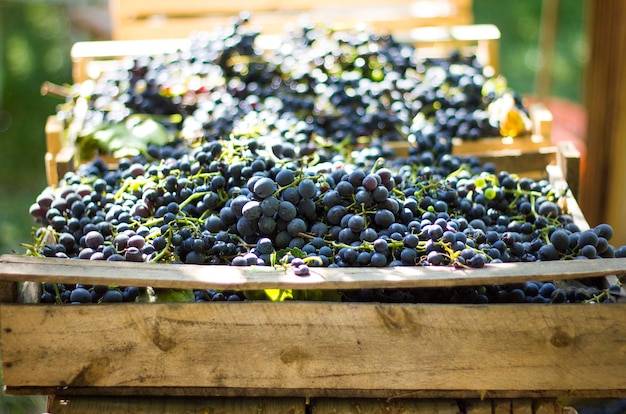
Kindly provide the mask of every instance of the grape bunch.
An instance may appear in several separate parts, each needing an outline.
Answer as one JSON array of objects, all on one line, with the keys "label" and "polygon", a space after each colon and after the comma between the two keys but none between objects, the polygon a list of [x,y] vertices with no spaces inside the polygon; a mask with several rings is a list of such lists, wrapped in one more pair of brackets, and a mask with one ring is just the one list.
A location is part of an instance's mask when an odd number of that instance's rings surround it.
[{"label": "grape bunch", "polygon": [[536,304],[559,303],[615,303],[623,296],[621,285],[615,284],[605,288],[596,287],[593,283],[572,285],[562,285],[552,282],[526,282],[513,284],[462,287],[402,289],[370,289],[348,290],[342,291],[342,300],[346,302],[414,303],[465,304],[532,303]]},{"label": "grape bunch", "polygon": [[[585,260],[626,256],[626,248],[610,245],[613,230],[607,223],[581,230],[562,203],[566,191],[545,181],[520,177],[466,156],[451,155],[451,137],[476,138],[497,132],[485,106],[498,95],[475,60],[455,54],[448,59],[417,61],[412,47],[368,32],[338,32],[304,27],[272,53],[259,51],[255,44],[258,33],[245,31],[243,21],[217,36],[197,37],[188,52],[135,59],[125,69],[104,74],[91,91],[87,125],[116,124],[134,114],[151,115],[175,138],[165,145],[148,144],[145,151],[120,159],[114,169],[97,157],[64,176],[57,187],[44,189],[29,210],[38,225],[28,255],[87,260],[246,266],[285,266],[305,278],[313,267],[452,266],[477,269],[487,264],[557,260]],[[341,292],[341,300],[414,301],[427,300],[467,303],[577,300],[568,290],[564,300],[547,293],[549,284],[535,284],[540,294],[525,287],[482,287],[445,291],[397,290]],[[146,293],[135,288],[45,284],[42,302],[89,302],[133,301]],[[246,300],[246,292],[203,291],[186,296],[192,301]],[[385,143],[396,140],[408,140],[414,144],[407,158],[397,158]],[[598,300],[604,293],[590,289],[585,300]]]},{"label": "grape bunch", "polygon": [[[500,135],[503,131],[500,118],[493,109],[509,97],[513,110],[527,118],[527,111],[519,95],[507,87],[503,77],[493,75],[473,57],[454,53],[448,58],[417,58],[414,46],[396,41],[392,36],[376,34],[365,29],[349,31],[309,25],[302,26],[282,38],[279,47],[271,48],[258,46],[259,33],[248,29],[243,19],[223,29],[190,38],[190,49],[164,55],[130,58],[116,70],[105,71],[99,79],[78,85],[58,114],[61,118],[71,120],[74,116],[76,99],[78,95],[88,102],[83,128],[77,140],[83,160],[104,152],[127,157],[142,154],[157,158],[166,140],[172,143],[221,140],[240,135],[255,136],[274,143],[277,151],[288,156],[304,156],[320,146],[361,147],[388,142],[410,142],[418,151],[435,146],[437,153],[450,152],[452,137],[468,140]],[[135,130],[139,119],[156,121],[151,134]],[[510,136],[527,132],[523,125],[516,133],[507,130]],[[154,141],[160,144],[147,149]]]}]

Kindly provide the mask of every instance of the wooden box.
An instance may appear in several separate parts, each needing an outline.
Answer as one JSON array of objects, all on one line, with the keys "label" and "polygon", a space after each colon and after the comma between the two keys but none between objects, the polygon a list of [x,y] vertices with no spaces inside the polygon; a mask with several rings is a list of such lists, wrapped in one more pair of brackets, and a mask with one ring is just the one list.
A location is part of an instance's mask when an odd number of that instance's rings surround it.
[{"label": "wooden box", "polygon": [[[50,305],[37,303],[41,281],[163,288],[207,288],[244,290],[274,288],[305,290],[471,286],[538,281],[571,281],[591,278],[607,285],[626,275],[626,259],[499,264],[468,270],[445,267],[355,268],[314,268],[310,277],[300,277],[287,270],[187,265],[157,265],[32,258],[8,255],[0,257],[0,271],[5,303],[0,305],[0,339],[3,375],[7,393],[50,395],[50,412],[127,412],[142,409],[152,412],[283,412],[554,413],[565,412],[559,399],[575,397],[603,398],[626,396],[626,319],[626,304],[490,304],[484,305],[355,303],[299,301],[273,302],[262,301],[206,303],[131,303],[87,305]],[[582,230],[587,226],[570,192],[567,206]],[[561,179],[559,166],[548,167],[554,180]]]},{"label": "wooden box", "polygon": [[[453,139],[452,154],[457,155],[470,155],[478,157],[482,160],[494,162],[497,168],[503,170],[513,169],[532,178],[544,178],[545,166],[555,160],[557,151],[551,140],[552,114],[543,104],[535,103],[529,107],[532,129],[530,133],[513,138],[493,137],[483,137],[476,141]],[[497,72],[499,30],[494,25],[468,25],[464,26],[421,27],[408,31],[401,31],[397,34],[404,41],[419,45],[418,52],[426,56],[443,56],[464,45],[477,55],[483,65],[492,66]],[[119,58],[147,54],[166,53],[189,48],[189,39],[174,39],[80,42],[75,44],[72,50],[72,59],[74,63],[74,79],[78,83],[97,78],[103,73],[119,65]],[[67,171],[73,171],[83,160],[79,160],[73,143],[80,132],[87,105],[84,99],[77,99],[73,118],[70,123],[62,121],[56,116],[49,117],[46,127],[47,151],[45,158],[48,183],[54,186]],[[398,156],[406,156],[411,146],[410,142],[389,142],[388,146],[392,148]],[[258,41],[268,48],[275,47],[277,39],[274,35],[265,35]],[[578,169],[571,168],[567,173],[568,180],[576,187],[578,182]],[[113,165],[117,160],[108,159]]]},{"label": "wooden box", "polygon": [[[335,407],[350,403],[342,398],[358,399],[365,405],[391,406],[430,401],[422,399],[458,399],[475,406],[475,412],[492,412],[493,404],[528,405],[525,410],[506,409],[497,412],[525,412],[543,402],[561,397],[614,397],[626,394],[624,343],[626,339],[625,304],[586,304],[540,305],[526,304],[454,305],[301,302],[135,303],[104,305],[53,305],[18,303],[0,305],[0,342],[2,346],[3,377],[8,393],[53,395],[67,404],[96,396],[111,403],[119,397],[219,397],[280,398],[281,404],[309,404]],[[456,285],[625,275],[626,259],[499,265],[464,272],[447,268],[345,269],[321,269],[305,280],[283,271],[264,272],[186,265],[100,264],[2,256],[3,280],[68,281],[172,287],[207,287],[241,289],[272,287],[306,289]],[[553,401],[543,412],[560,412]]]}]

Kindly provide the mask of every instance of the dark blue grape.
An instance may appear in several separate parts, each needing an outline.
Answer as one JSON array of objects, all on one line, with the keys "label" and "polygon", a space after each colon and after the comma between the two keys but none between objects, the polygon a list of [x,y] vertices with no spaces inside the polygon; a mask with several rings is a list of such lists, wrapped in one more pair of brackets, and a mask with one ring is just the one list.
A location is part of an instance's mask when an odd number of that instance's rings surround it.
[{"label": "dark blue grape", "polygon": [[255,182],[253,191],[255,195],[261,199],[264,199],[274,194],[277,190],[276,184],[271,178],[263,177]]},{"label": "dark blue grape", "polygon": [[91,303],[92,301],[92,296],[88,289],[82,288],[77,288],[73,290],[72,289],[70,296],[70,301],[73,303]]}]

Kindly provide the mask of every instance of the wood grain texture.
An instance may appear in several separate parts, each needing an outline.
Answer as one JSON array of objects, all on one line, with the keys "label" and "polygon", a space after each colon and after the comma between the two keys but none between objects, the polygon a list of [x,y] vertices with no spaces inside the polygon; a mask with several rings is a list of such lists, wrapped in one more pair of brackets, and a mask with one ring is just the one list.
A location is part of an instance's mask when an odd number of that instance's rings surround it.
[{"label": "wood grain texture", "polygon": [[243,303],[130,304],[61,306],[51,305],[0,305],[0,325],[4,381],[10,391],[13,387],[58,387],[66,393],[73,389],[123,387],[159,393],[162,387],[186,388],[190,394],[196,388],[211,392],[254,390],[262,395],[264,389],[299,397],[301,390],[307,390],[305,396],[332,395],[334,390],[384,391],[406,395],[406,390],[473,391],[479,396],[489,392],[516,390],[519,396],[545,391],[548,395],[591,391],[594,396],[613,396],[616,390],[626,391],[626,321],[623,317],[626,305],[401,305],[294,302],[274,303],[249,302]]},{"label": "wood grain texture", "polygon": [[15,282],[10,282],[2,281],[0,284],[0,303],[9,303],[16,302],[18,295],[18,284]]},{"label": "wood grain texture", "polygon": [[[380,6],[381,2],[374,0],[344,0],[338,1],[334,0],[257,0],[253,2],[246,0],[232,0],[228,2],[216,1],[181,0],[175,3],[165,0],[154,0],[150,2],[139,0],[110,0],[110,3],[118,3],[121,13],[128,16],[148,16],[158,14],[190,15],[237,12],[243,10],[253,11],[310,10],[323,7],[336,7],[340,6],[353,7]],[[464,12],[471,13],[471,0],[442,0],[438,2],[446,7],[439,6],[450,14]],[[409,6],[414,5],[426,8],[433,5],[434,1],[404,0],[387,0],[384,5],[391,7],[398,6]]]},{"label": "wood grain texture", "polygon": [[185,0],[176,2],[160,1],[110,0],[111,30],[113,39],[149,39],[175,37],[186,37],[194,31],[211,29],[226,26],[232,21],[232,17],[243,11],[251,12],[251,26],[260,28],[263,33],[282,32],[287,25],[297,21],[304,15],[313,21],[330,22],[351,25],[366,23],[378,30],[392,31],[423,26],[470,24],[473,19],[470,0],[423,1],[397,0],[386,2],[382,7],[380,2],[372,0],[315,1],[309,0],[292,1],[270,0],[260,0],[253,2],[236,0],[228,2],[202,1]]},{"label": "wood grain texture", "polygon": [[456,414],[460,413],[483,414],[492,414],[492,406],[490,400],[465,400],[443,399],[396,399],[392,400],[376,399],[356,399],[352,398],[342,399],[335,399],[324,398],[320,399],[314,399],[311,404],[311,414],[399,414],[404,413],[427,414]]},{"label": "wood grain texture", "polygon": [[190,397],[186,398],[146,397],[104,397],[100,396],[78,397],[65,397],[53,396],[48,403],[49,414],[135,414],[139,413],[154,414],[228,414],[232,413],[249,414],[305,414],[305,398],[196,398]]},{"label": "wood grain texture", "polygon": [[360,268],[356,267],[336,268],[312,267],[310,276],[302,277],[294,275],[292,270],[266,267],[245,267],[209,265],[171,264],[156,264],[124,262],[94,261],[2,255],[0,259],[0,280],[13,281],[75,283],[183,289],[204,288],[249,290],[272,288],[295,289],[323,289],[396,288],[469,286],[537,281],[566,280],[613,275],[620,277],[626,274],[626,258],[580,261],[549,261],[545,262],[489,264],[480,269],[457,269],[451,266],[415,266],[384,268]]},{"label": "wood grain texture", "polygon": [[604,222],[614,225],[614,242],[618,245],[626,244],[626,222],[623,218],[624,206],[626,202],[626,164],[623,159],[626,152],[626,118],[624,114],[626,110],[626,24],[626,2],[619,0],[608,0],[600,2],[591,1],[586,3],[586,15],[589,19],[589,56],[585,79],[585,105],[588,116],[586,136],[586,160],[581,179],[580,204],[591,225]]}]

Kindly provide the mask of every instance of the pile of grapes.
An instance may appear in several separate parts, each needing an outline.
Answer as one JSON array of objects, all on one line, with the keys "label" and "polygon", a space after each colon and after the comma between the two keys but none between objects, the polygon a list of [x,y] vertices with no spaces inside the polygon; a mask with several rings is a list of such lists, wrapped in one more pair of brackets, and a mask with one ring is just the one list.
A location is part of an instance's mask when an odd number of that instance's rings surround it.
[{"label": "pile of grapes", "polygon": [[[416,61],[413,47],[366,32],[337,32],[305,27],[270,54],[254,47],[258,33],[246,31],[243,20],[224,32],[194,39],[190,50],[170,55],[134,59],[125,69],[104,74],[92,86],[85,128],[104,130],[103,125],[116,126],[135,116],[151,120],[171,137],[166,144],[146,143],[145,151],[121,159],[113,170],[98,158],[65,175],[57,188],[45,188],[29,211],[39,225],[27,254],[71,259],[246,266],[288,266],[305,278],[313,266],[335,267],[448,266],[479,268],[488,263],[626,257],[626,246],[615,248],[609,243],[613,232],[607,223],[581,231],[562,202],[566,189],[494,169],[471,157],[452,156],[450,152],[451,137],[472,139],[498,132],[486,107],[498,95],[476,60],[455,54],[448,59]],[[340,300],[403,302],[438,301],[463,303],[522,302],[611,301],[612,295],[597,288],[565,289],[544,282],[520,285],[431,290],[375,290],[338,292]],[[134,301],[141,294],[137,288],[45,284],[42,302],[85,302]],[[191,300],[244,300],[247,293],[223,291],[194,291]],[[398,159],[384,144],[401,140],[413,142],[409,157]]]}]

